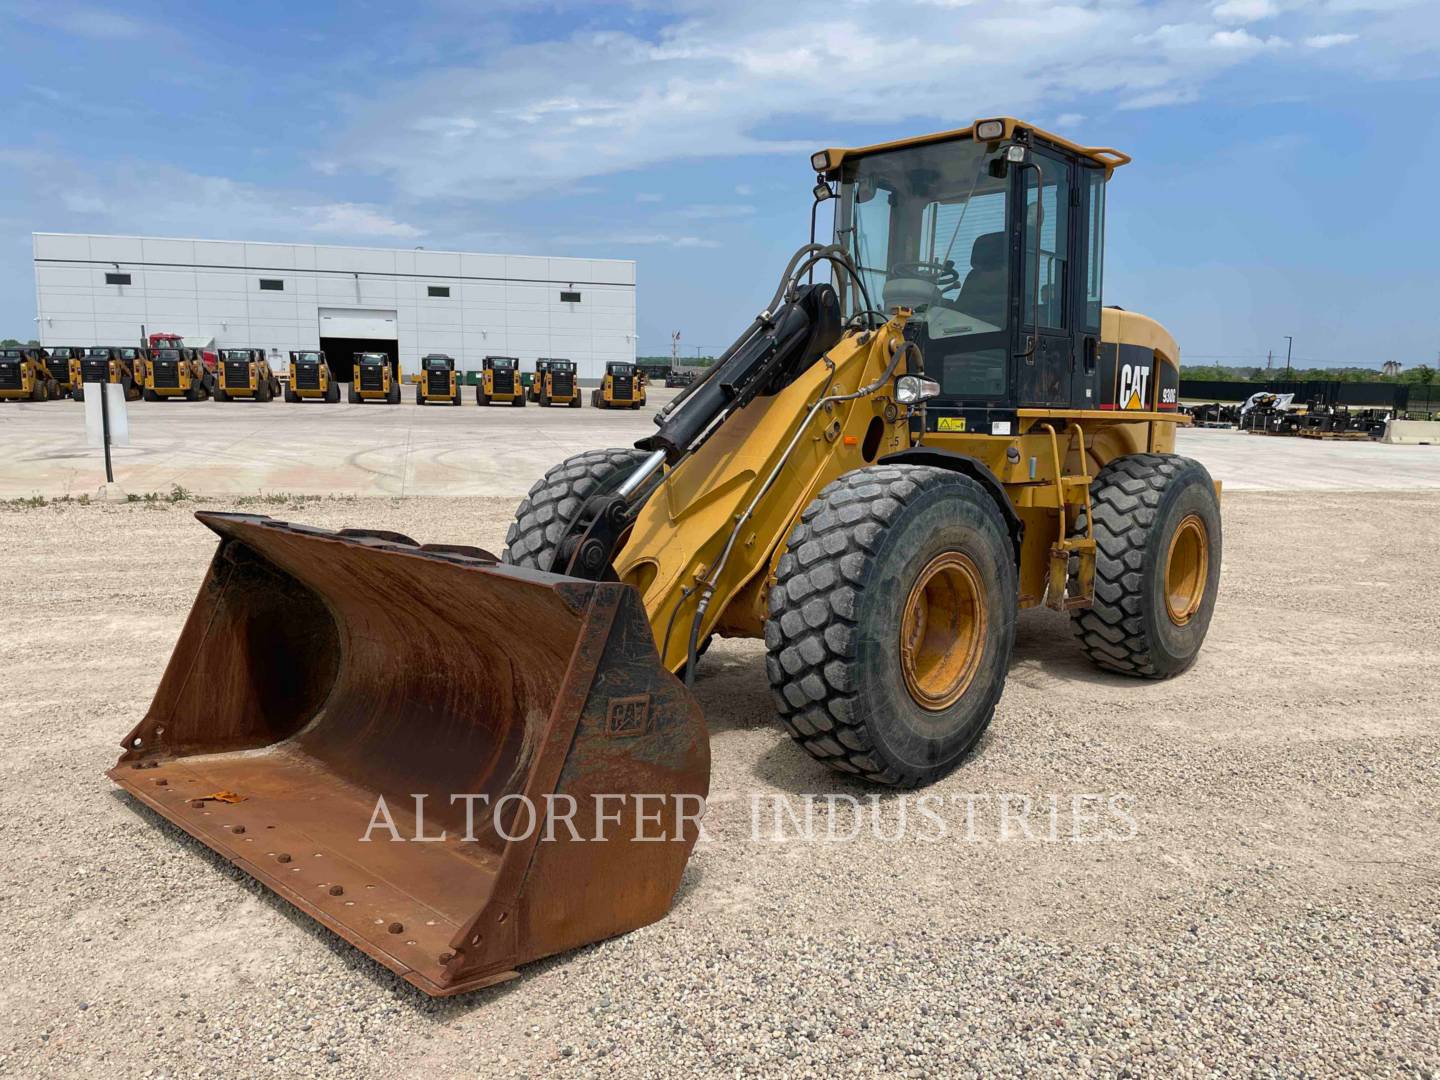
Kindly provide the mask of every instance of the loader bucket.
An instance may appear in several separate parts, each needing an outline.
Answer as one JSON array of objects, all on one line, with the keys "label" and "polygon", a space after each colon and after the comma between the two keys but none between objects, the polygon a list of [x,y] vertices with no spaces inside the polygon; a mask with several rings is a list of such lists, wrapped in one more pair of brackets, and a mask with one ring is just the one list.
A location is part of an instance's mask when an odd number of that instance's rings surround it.
[{"label": "loader bucket", "polygon": [[708,740],[700,708],[680,683],[661,667],[638,593],[619,583],[596,583],[501,565],[479,549],[419,545],[395,533],[318,530],[252,515],[197,514],[222,540],[153,701],[109,775],[125,790],[429,995],[452,995],[511,978],[520,964],[650,924],[668,911],[695,839],[709,776]]}]

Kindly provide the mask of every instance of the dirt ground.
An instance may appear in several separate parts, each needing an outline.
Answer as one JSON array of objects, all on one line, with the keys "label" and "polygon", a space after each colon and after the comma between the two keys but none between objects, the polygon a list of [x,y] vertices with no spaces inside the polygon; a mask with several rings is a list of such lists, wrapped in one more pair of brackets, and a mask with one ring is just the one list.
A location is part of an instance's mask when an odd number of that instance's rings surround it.
[{"label": "dirt ground", "polygon": [[[973,836],[878,838],[868,822],[852,842],[752,837],[753,798],[807,794],[873,795],[802,755],[773,721],[759,642],[716,642],[695,687],[713,732],[709,841],[696,850],[671,916],[650,928],[526,968],[515,982],[434,1003],[113,788],[103,774],[151,697],[214,545],[188,503],[0,507],[0,899],[7,939],[0,953],[0,1074],[20,1076],[367,1076],[792,1074],[1027,1075],[1440,1075],[1440,495],[1226,493],[1223,589],[1200,662],[1179,679],[1153,684],[1097,673],[1081,657],[1061,616],[1025,613],[1007,689],[980,751],[933,792],[980,808]],[[327,500],[241,506],[297,521],[400,529],[420,539],[500,546],[513,499]],[[1034,836],[999,834],[1000,797],[1064,806],[1085,792],[1120,798],[1107,836],[1072,843],[1068,818],[1051,841],[1043,808],[1026,818]],[[898,797],[880,796],[881,833],[895,827]]]}]

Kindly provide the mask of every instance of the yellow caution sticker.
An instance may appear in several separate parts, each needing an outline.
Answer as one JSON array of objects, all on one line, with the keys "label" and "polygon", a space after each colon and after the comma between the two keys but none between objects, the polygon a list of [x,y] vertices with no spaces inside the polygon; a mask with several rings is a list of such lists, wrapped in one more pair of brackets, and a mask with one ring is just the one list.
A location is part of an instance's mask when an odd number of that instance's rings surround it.
[{"label": "yellow caution sticker", "polygon": [[962,432],[966,431],[966,420],[964,417],[942,416],[937,419],[937,430],[941,432]]}]

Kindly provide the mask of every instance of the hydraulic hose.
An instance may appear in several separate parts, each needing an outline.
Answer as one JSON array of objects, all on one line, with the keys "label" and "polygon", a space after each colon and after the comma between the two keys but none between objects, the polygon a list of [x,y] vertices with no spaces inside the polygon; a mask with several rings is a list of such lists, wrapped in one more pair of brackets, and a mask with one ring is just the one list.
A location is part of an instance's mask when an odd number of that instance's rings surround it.
[{"label": "hydraulic hose", "polygon": [[702,622],[723,570],[732,552],[740,532],[753,515],[759,504],[778,478],[814,417],[826,405],[854,400],[872,395],[892,378],[902,356],[919,355],[919,349],[913,342],[903,341],[894,345],[887,368],[878,378],[850,393],[823,395],[810,408],[777,462],[732,528],[720,555],[698,588],[700,596],[692,621],[687,644],[686,686],[693,685],[697,646]]}]

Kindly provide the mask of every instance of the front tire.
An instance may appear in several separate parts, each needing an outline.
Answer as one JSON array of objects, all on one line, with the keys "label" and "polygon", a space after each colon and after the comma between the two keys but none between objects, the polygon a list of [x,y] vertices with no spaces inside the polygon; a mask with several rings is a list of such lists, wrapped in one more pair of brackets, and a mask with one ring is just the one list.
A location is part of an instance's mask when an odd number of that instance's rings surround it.
[{"label": "front tire", "polygon": [[549,570],[566,536],[568,528],[588,498],[600,491],[616,488],[648,456],[647,452],[632,448],[616,448],[590,451],[570,457],[551,469],[533,485],[519,506],[507,534],[501,561],[510,565]]},{"label": "front tire", "polygon": [[1093,607],[1072,612],[1072,625],[1086,654],[1102,669],[1148,678],[1167,678],[1191,667],[1206,636],[1218,591],[1222,549],[1220,506],[1212,479],[1201,463],[1175,454],[1134,454],[1115,459],[1101,470],[1090,486],[1097,548]]},{"label": "front tire", "polygon": [[767,672],[781,722],[806,751],[837,770],[896,787],[917,787],[950,773],[988,728],[1005,682],[1014,642],[1018,587],[1012,542],[994,499],[969,476],[930,466],[881,464],[849,472],[828,485],[802,514],[779,561],[766,624]]}]

